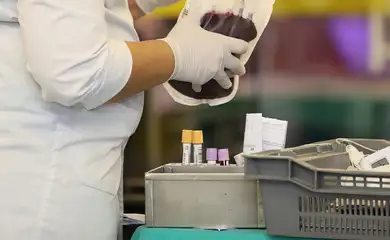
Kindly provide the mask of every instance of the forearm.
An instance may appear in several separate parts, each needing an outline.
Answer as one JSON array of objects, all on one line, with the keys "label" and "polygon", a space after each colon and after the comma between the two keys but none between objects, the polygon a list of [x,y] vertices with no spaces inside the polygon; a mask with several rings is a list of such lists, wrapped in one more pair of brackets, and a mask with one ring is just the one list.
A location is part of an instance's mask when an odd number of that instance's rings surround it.
[{"label": "forearm", "polygon": [[173,72],[175,67],[175,59],[172,51],[170,47],[166,42],[159,40],[152,40],[154,41],[134,42],[128,42],[127,44],[132,56],[133,62],[132,70],[130,78],[125,87],[120,91],[121,92],[109,101],[111,103],[115,103],[130,97],[140,92],[145,91],[163,83],[169,79]]}]

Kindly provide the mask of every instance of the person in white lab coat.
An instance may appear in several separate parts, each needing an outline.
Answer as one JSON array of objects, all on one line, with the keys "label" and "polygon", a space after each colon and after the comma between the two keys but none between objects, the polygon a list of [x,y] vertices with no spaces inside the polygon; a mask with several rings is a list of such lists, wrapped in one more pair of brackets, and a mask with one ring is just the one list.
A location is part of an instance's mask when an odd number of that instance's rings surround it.
[{"label": "person in white lab coat", "polygon": [[[231,54],[243,54],[247,48],[247,43],[203,30],[198,25],[200,17],[187,18],[176,25],[165,39],[140,42],[133,26],[133,19],[126,0],[1,0],[0,5],[0,207],[0,240],[113,240],[117,237],[120,211],[118,196],[122,167],[122,153],[128,139],[137,128],[143,109],[143,92],[172,78],[197,84],[203,84],[213,78],[219,79],[220,84],[226,88],[231,86],[224,69],[229,69],[236,75],[244,74],[246,68]],[[175,0],[138,0],[139,7],[147,12],[161,5],[171,3]]]}]

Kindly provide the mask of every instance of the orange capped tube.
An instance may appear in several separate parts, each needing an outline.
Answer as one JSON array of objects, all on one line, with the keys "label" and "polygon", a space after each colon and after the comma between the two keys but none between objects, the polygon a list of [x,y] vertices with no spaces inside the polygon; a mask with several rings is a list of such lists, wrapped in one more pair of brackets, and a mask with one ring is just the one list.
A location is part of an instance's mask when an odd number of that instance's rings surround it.
[{"label": "orange capped tube", "polygon": [[203,141],[203,132],[200,130],[197,130],[193,131],[193,137],[192,141],[193,145],[193,156],[195,165],[201,165],[203,162],[203,147],[202,149]]},{"label": "orange capped tube", "polygon": [[182,151],[183,152],[182,159],[182,164],[185,165],[190,165],[191,159],[191,149],[192,145],[193,131],[191,130],[182,130],[182,146],[183,144]]}]

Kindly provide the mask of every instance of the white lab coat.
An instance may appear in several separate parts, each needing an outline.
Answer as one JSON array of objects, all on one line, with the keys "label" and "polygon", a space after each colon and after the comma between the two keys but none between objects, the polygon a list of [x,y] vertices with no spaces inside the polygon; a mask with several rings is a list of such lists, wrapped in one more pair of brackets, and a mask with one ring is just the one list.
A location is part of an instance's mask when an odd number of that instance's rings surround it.
[{"label": "white lab coat", "polygon": [[120,204],[118,193],[121,180],[123,150],[129,137],[135,130],[139,122],[143,107],[143,94],[139,94],[121,104],[101,105],[119,92],[127,82],[131,73],[132,57],[123,40],[138,41],[126,0],[0,0],[0,226],[0,240],[116,240],[119,224]]}]

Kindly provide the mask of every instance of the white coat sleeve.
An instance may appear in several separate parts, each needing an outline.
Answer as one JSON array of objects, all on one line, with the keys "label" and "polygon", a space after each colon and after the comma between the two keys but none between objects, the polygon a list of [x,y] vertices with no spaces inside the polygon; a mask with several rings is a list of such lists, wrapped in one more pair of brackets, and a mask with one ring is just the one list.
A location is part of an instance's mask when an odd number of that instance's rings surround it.
[{"label": "white coat sleeve", "polygon": [[132,56],[124,40],[109,38],[107,26],[105,19],[105,9],[104,0],[18,0],[19,20],[26,57],[27,68],[34,79],[41,86],[42,96],[45,101],[58,103],[65,106],[72,106],[81,104],[88,110],[96,108],[105,103],[120,92],[126,84],[131,74],[132,68]]}]

